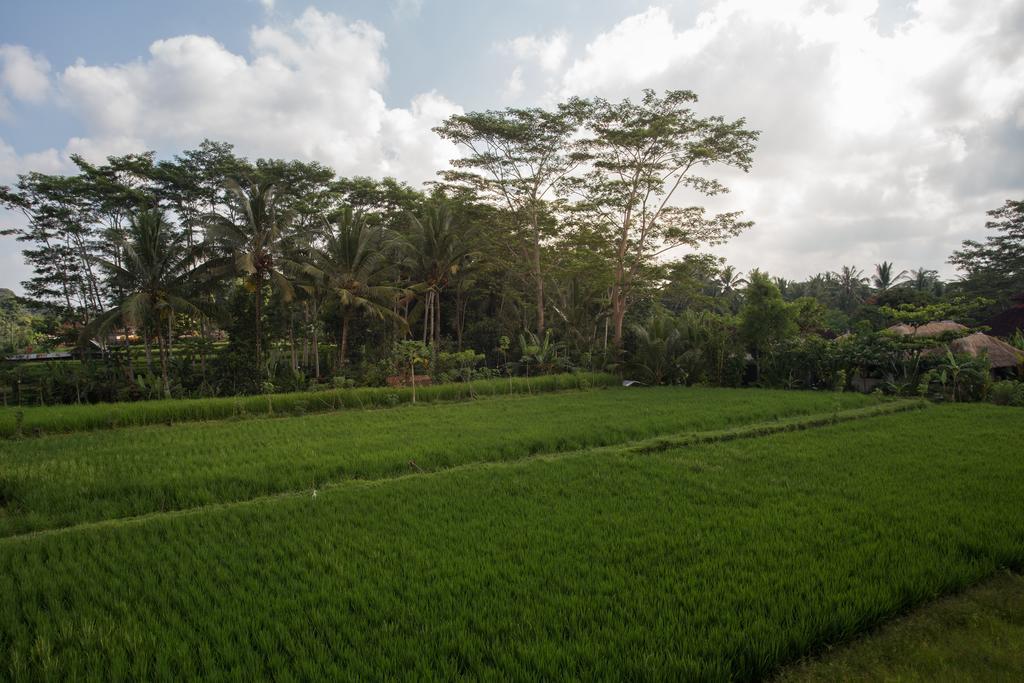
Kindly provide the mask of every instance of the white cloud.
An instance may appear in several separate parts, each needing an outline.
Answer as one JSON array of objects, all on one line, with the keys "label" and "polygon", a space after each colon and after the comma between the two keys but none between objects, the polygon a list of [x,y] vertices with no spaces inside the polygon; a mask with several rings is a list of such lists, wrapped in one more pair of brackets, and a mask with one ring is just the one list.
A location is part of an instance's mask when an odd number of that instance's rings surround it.
[{"label": "white cloud", "polygon": [[[570,40],[568,34],[561,30],[548,36],[525,35],[493,44],[498,52],[512,57],[516,63],[499,92],[500,99],[507,103],[521,101],[537,95],[540,89],[552,87],[568,54]],[[536,84],[530,87],[531,82]]]},{"label": "white cloud", "polygon": [[502,99],[508,101],[517,99],[525,90],[525,85],[523,79],[523,71],[521,67],[515,67],[509,77],[505,82],[502,92]]},{"label": "white cloud", "polygon": [[415,98],[408,108],[389,108],[381,93],[389,71],[382,55],[385,42],[383,34],[367,22],[350,22],[332,14],[309,9],[286,27],[266,26],[252,30],[251,57],[235,54],[210,37],[190,35],[158,40],[151,45],[147,59],[111,66],[90,65],[81,61],[65,69],[58,80],[63,102],[85,120],[90,134],[69,141],[69,149],[93,158],[107,154],[155,147],[175,150],[198,143],[205,137],[233,142],[242,154],[321,160],[345,174],[392,175],[414,183],[432,178],[436,170],[454,156],[454,147],[438,138],[429,128],[460,108],[434,91]]},{"label": "white cloud", "polygon": [[22,155],[17,153],[13,147],[2,138],[0,138],[0,184],[9,185],[16,182],[18,174],[34,171],[45,173],[55,173],[66,171],[70,165],[69,160],[57,150],[52,148],[38,152]]},{"label": "white cloud", "polygon": [[275,9],[275,0],[260,0],[260,2],[266,12],[271,12]]},{"label": "white cloud", "polygon": [[783,0],[766,4],[757,0],[725,0],[712,4],[691,23],[679,24],[668,7],[655,7],[622,20],[587,43],[580,54],[562,69],[546,99],[555,100],[569,95],[634,96],[644,87],[692,89],[701,96],[700,111],[743,117],[763,133],[751,175],[725,173],[733,193],[709,202],[714,208],[745,209],[758,226],[718,251],[745,269],[759,265],[784,276],[803,277],[809,270],[835,268],[846,262],[866,267],[885,258],[904,266],[940,266],[962,239],[983,233],[984,211],[1024,192],[1024,50],[1020,50],[1024,8],[1017,0],[997,0],[970,6],[951,0],[918,0],[908,18],[879,33],[876,0]]},{"label": "white cloud", "polygon": [[9,106],[5,93],[16,99],[35,104],[42,103],[48,96],[50,89],[49,73],[50,65],[46,59],[32,54],[28,48],[20,45],[1,44],[0,49],[0,117],[5,117],[8,113]]},{"label": "white cloud", "polygon": [[562,65],[567,55],[569,43],[568,35],[564,32],[557,32],[549,36],[543,37],[532,35],[520,36],[499,45],[502,50],[512,55],[520,61],[534,63],[546,72],[554,72]]}]

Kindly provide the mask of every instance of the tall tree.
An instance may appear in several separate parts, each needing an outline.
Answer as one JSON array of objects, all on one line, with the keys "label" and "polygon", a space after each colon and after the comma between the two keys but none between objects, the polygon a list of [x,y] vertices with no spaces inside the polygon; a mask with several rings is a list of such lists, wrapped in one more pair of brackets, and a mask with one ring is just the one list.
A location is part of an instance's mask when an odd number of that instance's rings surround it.
[{"label": "tall tree", "polygon": [[921,266],[910,271],[908,283],[915,291],[923,293],[934,293],[941,285],[938,274],[938,271]]},{"label": "tall tree", "polygon": [[881,293],[887,291],[907,279],[908,275],[907,270],[902,270],[896,273],[892,262],[884,261],[879,264],[875,264],[875,272],[872,278],[872,282],[877,292]]},{"label": "tall tree", "polygon": [[769,353],[775,344],[796,333],[797,327],[794,318],[794,310],[786,305],[779,290],[767,275],[756,270],[750,274],[750,281],[746,291],[744,305],[741,314],[741,334],[751,350],[755,360],[757,376],[759,381],[763,357]]},{"label": "tall tree", "polygon": [[841,310],[849,315],[863,302],[868,281],[864,275],[864,271],[854,266],[843,265],[839,271],[832,273],[837,290],[838,305]]},{"label": "tall tree", "polygon": [[340,367],[347,362],[349,328],[354,317],[361,314],[380,319],[402,320],[393,312],[393,303],[402,290],[387,283],[387,274],[391,266],[387,257],[389,247],[386,233],[382,227],[369,225],[363,216],[346,207],[326,230],[321,244],[313,247],[311,262],[302,266],[303,270],[314,277],[329,300],[338,306],[341,320],[338,355]]},{"label": "tall tree", "polygon": [[991,219],[985,222],[985,227],[995,233],[986,237],[984,243],[968,239],[950,258],[950,262],[965,273],[965,288],[972,293],[995,299],[1005,305],[1012,297],[1024,294],[1024,200],[1019,201],[1007,200],[1003,206],[987,212]]},{"label": "tall tree", "polygon": [[718,297],[724,305],[720,307],[722,312],[735,314],[738,310],[741,302],[742,291],[748,284],[747,278],[733,266],[725,265],[719,272],[716,280]]},{"label": "tall tree", "polygon": [[748,172],[759,133],[746,128],[745,120],[726,121],[722,116],[699,117],[690,106],[698,99],[691,91],[666,91],[662,97],[647,89],[638,104],[627,99],[615,104],[599,98],[580,105],[588,111],[588,136],[582,145],[589,159],[589,171],[574,183],[581,198],[580,207],[602,226],[614,247],[611,307],[614,345],[621,350],[624,320],[640,273],[660,255],[676,247],[722,243],[753,224],[740,220],[741,211],[708,216],[702,206],[679,207],[671,202],[684,187],[708,197],[729,191],[725,185],[703,172],[713,167],[733,167]]},{"label": "tall tree", "polygon": [[262,327],[264,288],[268,285],[277,290],[286,301],[293,296],[293,287],[284,271],[280,257],[284,248],[289,215],[279,211],[275,202],[275,187],[274,183],[253,181],[246,189],[235,180],[228,180],[225,185],[230,195],[230,204],[233,214],[214,213],[206,216],[207,238],[222,251],[222,257],[210,264],[211,271],[222,274],[234,274],[243,278],[246,289],[253,294],[255,306],[255,361],[258,367],[262,366]]},{"label": "tall tree", "polygon": [[467,264],[474,247],[471,235],[457,228],[453,219],[453,214],[447,204],[425,208],[419,216],[410,215],[410,230],[404,241],[406,256],[406,264],[410,269],[414,281],[413,290],[422,295],[422,308],[424,317],[423,342],[431,342],[435,347],[440,343],[441,321],[441,296],[451,282]]},{"label": "tall tree", "polygon": [[170,394],[168,363],[174,314],[203,314],[199,300],[195,295],[199,271],[194,265],[201,257],[200,246],[188,246],[186,234],[174,232],[160,211],[154,209],[141,212],[131,217],[121,249],[122,261],[99,260],[118,290],[125,293],[116,305],[96,318],[85,328],[84,337],[103,337],[117,324],[136,328],[157,339],[163,390],[165,396]]},{"label": "tall tree", "polygon": [[88,323],[92,314],[102,308],[101,294],[95,269],[96,239],[91,227],[93,222],[82,179],[76,176],[58,176],[32,172],[20,176],[14,189],[0,185],[0,206],[21,212],[28,224],[23,228],[5,228],[1,234],[14,234],[18,241],[31,245],[22,252],[25,262],[33,267],[34,275],[22,284],[29,295],[44,301],[59,302],[63,305],[65,319],[77,323],[81,314]]},{"label": "tall tree", "polygon": [[454,170],[440,173],[446,181],[471,188],[486,200],[507,208],[521,237],[520,251],[534,282],[537,335],[543,336],[546,324],[545,267],[541,252],[544,242],[556,235],[557,223],[545,220],[550,211],[548,203],[556,198],[558,184],[580,165],[582,158],[576,151],[573,139],[581,124],[583,111],[578,102],[560,104],[554,112],[538,108],[477,112],[452,116],[434,129],[440,136],[465,148],[468,154],[451,162]]}]

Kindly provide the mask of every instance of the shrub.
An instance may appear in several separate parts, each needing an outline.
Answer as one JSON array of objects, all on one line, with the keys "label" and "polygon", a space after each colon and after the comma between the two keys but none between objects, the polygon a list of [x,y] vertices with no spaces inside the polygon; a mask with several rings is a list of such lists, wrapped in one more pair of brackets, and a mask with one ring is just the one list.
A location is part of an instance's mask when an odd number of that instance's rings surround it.
[{"label": "shrub", "polygon": [[1024,407],[1024,382],[1009,380],[1004,380],[993,384],[990,391],[989,399],[993,404]]}]

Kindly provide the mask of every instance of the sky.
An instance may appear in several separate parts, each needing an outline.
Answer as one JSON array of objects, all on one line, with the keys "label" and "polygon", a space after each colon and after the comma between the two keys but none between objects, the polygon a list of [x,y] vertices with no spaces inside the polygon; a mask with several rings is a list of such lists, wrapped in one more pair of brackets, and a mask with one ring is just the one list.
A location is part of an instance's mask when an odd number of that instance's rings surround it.
[{"label": "sky", "polygon": [[[714,251],[742,270],[757,267],[791,279],[852,264],[868,271],[881,260],[895,261],[897,269],[927,267],[955,277],[946,260],[964,239],[984,237],[985,212],[1024,194],[1024,0],[644,0],[198,0],[0,1],[0,184],[12,184],[25,171],[69,172],[73,152],[100,163],[107,155],[150,150],[165,158],[198,145],[204,138],[232,142],[243,156],[318,160],[347,175],[393,176],[418,186],[460,152],[430,130],[452,113],[512,106],[551,106],[572,95],[637,99],[644,88],[693,90],[700,114],[743,118],[762,134],[751,172],[719,174],[732,192],[712,200],[683,196],[680,203],[703,203],[713,210],[742,210],[755,227]],[[29,272],[12,237],[0,237],[0,286],[16,289]],[[21,217],[0,211],[0,227],[16,227]]]}]

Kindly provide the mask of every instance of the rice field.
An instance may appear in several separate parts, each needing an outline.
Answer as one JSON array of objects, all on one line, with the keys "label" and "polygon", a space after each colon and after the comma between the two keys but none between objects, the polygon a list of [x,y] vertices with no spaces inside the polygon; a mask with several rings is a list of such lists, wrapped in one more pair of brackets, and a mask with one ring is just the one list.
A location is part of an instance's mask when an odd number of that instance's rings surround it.
[{"label": "rice field", "polygon": [[[358,426],[332,426],[338,418],[395,420],[406,427],[367,433],[344,475],[326,488],[127,519],[104,509],[103,522],[0,539],[0,679],[429,678],[756,680],[836,643],[848,641],[912,607],[970,585],[1003,569],[1024,570],[1024,459],[1019,411],[990,405],[949,405],[886,415],[872,414],[869,398],[803,393],[669,389],[572,393],[282,419],[140,428],[9,442],[39,449],[30,456],[6,450],[0,462],[43,461],[28,490],[74,478],[60,463],[78,448],[106,479],[118,477],[113,444],[164,442],[168,491],[203,468],[167,449],[175,434],[195,449],[238,428],[263,428],[204,456],[244,472],[245,459],[228,453],[250,448],[257,470],[291,454],[275,444],[321,439],[341,444]],[[400,436],[411,449],[421,435],[438,449],[422,470],[398,467]],[[693,434],[731,428],[749,438],[702,440]],[[833,425],[815,416],[852,410],[861,418]],[[764,424],[795,425],[803,413],[807,430],[772,433]],[[470,445],[446,462],[440,449],[464,439]],[[75,496],[69,484],[59,484],[52,495],[91,500],[95,492]],[[146,468],[139,466],[112,488],[111,496]],[[145,467],[162,470],[155,451]],[[85,504],[71,518],[96,512]],[[538,456],[520,460],[534,443]]]},{"label": "rice field", "polygon": [[349,481],[310,495],[277,498],[0,540],[0,658],[9,678],[457,678],[757,679],[828,644],[848,640],[913,605],[978,582],[1002,567],[1024,569],[1024,464],[1019,449],[1021,426],[1010,410],[983,405],[952,405],[807,430],[640,454],[625,447],[503,463],[485,463],[387,479]]},{"label": "rice field", "polygon": [[899,681],[927,683],[934,681],[1024,681],[1024,575],[1001,571],[993,577],[960,593],[937,600],[918,608],[854,642],[787,668],[776,679],[777,683],[831,683],[837,681]]},{"label": "rice field", "polygon": [[109,430],[0,441],[0,536],[79,523],[240,500],[301,489],[310,491],[335,481],[389,477],[476,462],[511,460],[535,454],[609,445],[661,435],[699,432],[870,405],[877,399],[857,394],[848,394],[667,387],[638,390],[617,389],[480,399],[471,402],[427,404],[384,410],[352,410],[283,419],[251,419]]},{"label": "rice field", "polygon": [[[392,407],[413,402],[413,388],[363,387],[259,395],[198,399],[174,399],[132,402],[0,408],[0,437],[26,437],[52,433],[110,429],[136,426],[234,418],[298,415],[338,410]],[[479,397],[543,393],[563,390],[615,386],[620,383],[616,376],[600,373],[568,373],[532,378],[507,378],[417,387],[414,400],[423,403],[467,400]]]}]

